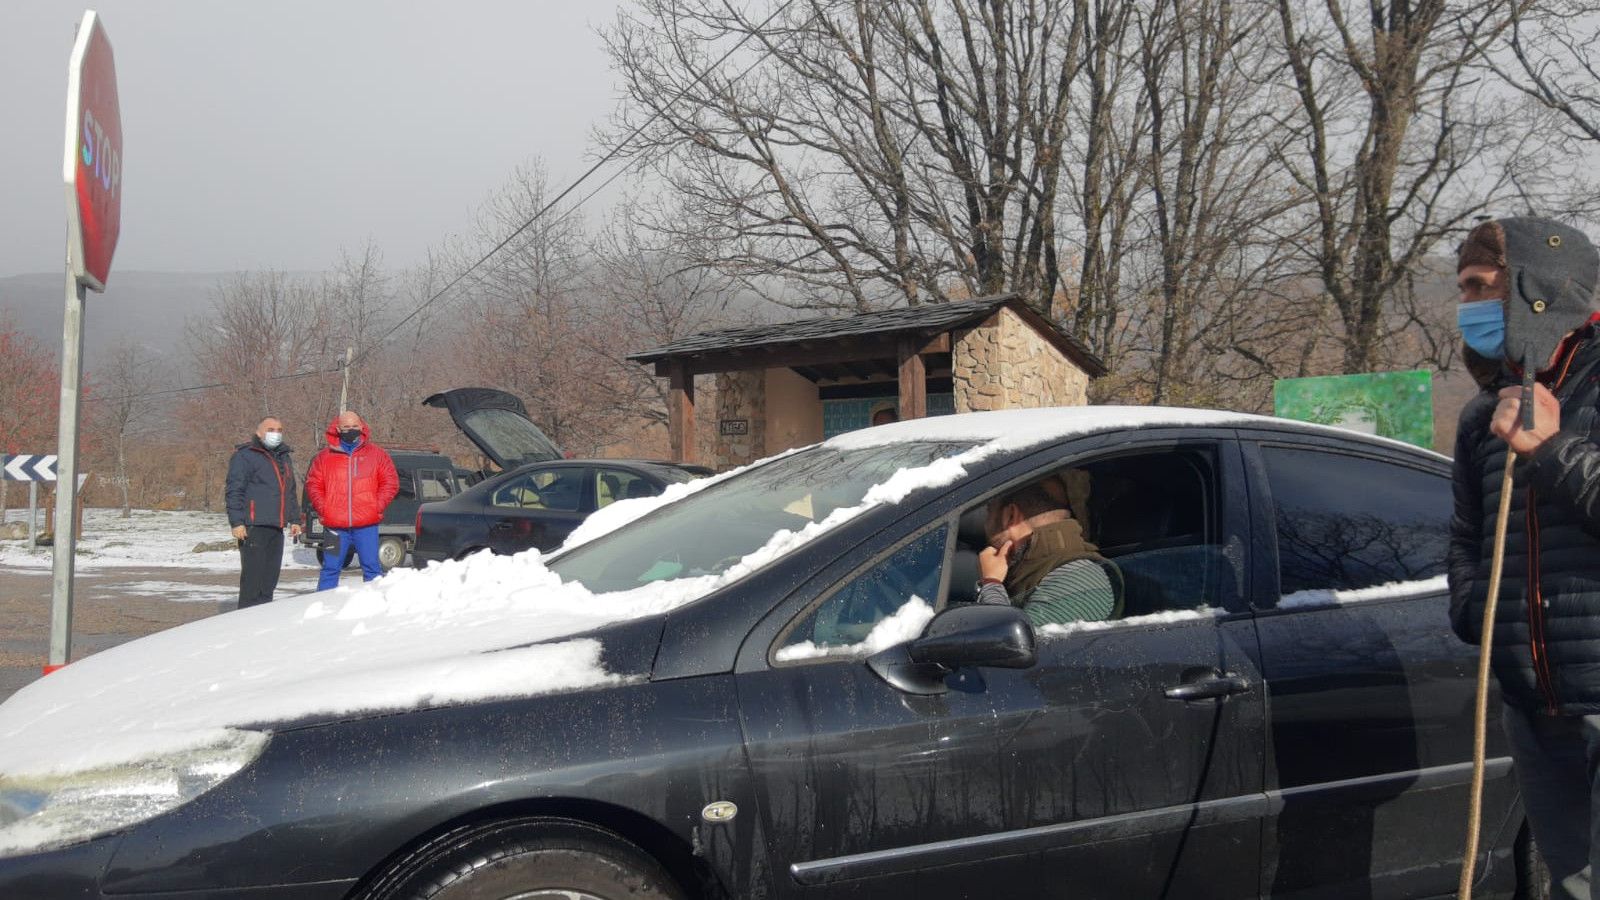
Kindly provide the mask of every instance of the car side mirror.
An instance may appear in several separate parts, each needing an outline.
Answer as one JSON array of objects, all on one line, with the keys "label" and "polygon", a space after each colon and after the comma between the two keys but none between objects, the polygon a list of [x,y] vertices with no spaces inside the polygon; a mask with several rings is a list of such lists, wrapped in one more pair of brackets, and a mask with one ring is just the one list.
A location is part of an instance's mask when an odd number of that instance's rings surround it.
[{"label": "car side mirror", "polygon": [[921,637],[885,650],[868,658],[867,666],[896,689],[915,694],[938,694],[946,691],[945,676],[959,668],[977,666],[1027,669],[1036,663],[1035,637],[1032,627],[1021,610],[1009,605],[989,604],[965,604],[944,610],[930,622]]}]

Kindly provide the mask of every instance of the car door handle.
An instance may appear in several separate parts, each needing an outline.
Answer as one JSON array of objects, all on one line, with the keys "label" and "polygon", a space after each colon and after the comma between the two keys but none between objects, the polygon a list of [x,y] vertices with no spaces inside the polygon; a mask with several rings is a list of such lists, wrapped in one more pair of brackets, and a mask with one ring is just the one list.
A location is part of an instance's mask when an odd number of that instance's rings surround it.
[{"label": "car door handle", "polygon": [[1164,693],[1170,699],[1189,701],[1219,698],[1249,691],[1252,685],[1248,679],[1240,675],[1216,673],[1167,688]]}]

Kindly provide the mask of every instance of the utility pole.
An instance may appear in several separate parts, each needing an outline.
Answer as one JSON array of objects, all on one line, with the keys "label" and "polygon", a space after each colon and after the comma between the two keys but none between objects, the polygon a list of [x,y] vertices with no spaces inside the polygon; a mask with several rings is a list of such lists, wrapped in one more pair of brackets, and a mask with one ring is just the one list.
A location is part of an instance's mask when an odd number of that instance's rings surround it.
[{"label": "utility pole", "polygon": [[347,399],[350,376],[350,369],[353,357],[353,347],[348,347],[341,366],[343,377],[339,405],[336,414],[344,412],[348,407]]}]

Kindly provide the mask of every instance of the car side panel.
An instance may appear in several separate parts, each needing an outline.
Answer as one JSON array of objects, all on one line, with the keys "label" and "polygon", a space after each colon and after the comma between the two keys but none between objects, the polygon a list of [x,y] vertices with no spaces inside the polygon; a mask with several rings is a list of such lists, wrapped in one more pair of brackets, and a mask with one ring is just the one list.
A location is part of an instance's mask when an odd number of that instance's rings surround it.
[{"label": "car side panel", "polygon": [[[1390,587],[1392,596],[1337,603],[1304,603],[1258,610],[1256,619],[1268,692],[1267,789],[1272,804],[1263,836],[1264,897],[1408,897],[1453,894],[1457,882],[1471,772],[1477,650],[1458,641],[1448,628],[1448,592],[1417,581],[1409,591]],[[1267,549],[1255,558],[1256,601],[1263,607],[1277,607],[1280,592],[1275,515],[1269,483],[1256,442],[1405,463],[1444,476],[1443,464],[1396,451],[1267,432],[1246,432],[1245,459],[1254,477],[1258,539]],[[1518,796],[1499,722],[1498,690],[1492,688],[1484,819],[1480,890],[1488,897],[1513,887],[1509,842],[1517,831],[1498,827],[1517,811]]]}]

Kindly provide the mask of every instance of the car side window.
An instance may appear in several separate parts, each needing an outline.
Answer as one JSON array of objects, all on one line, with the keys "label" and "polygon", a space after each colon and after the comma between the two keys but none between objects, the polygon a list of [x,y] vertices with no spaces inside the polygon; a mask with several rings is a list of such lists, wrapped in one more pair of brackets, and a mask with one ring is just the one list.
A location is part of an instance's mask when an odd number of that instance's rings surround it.
[{"label": "car side window", "polygon": [[416,480],[418,499],[425,502],[446,499],[452,495],[453,477],[451,473],[438,470],[418,470],[415,476]]},{"label": "car side window", "polygon": [[661,488],[642,476],[626,471],[611,469],[598,469],[595,473],[595,493],[598,509],[618,500],[657,496],[661,492]]},{"label": "car side window", "polygon": [[1304,591],[1353,590],[1387,584],[1429,579],[1444,573],[1452,499],[1449,480],[1443,475],[1371,458],[1299,448],[1263,446],[1261,450],[1275,507],[1281,594],[1286,596]]},{"label": "car side window", "polygon": [[948,526],[942,526],[914,539],[846,583],[801,617],[781,638],[775,657],[778,662],[874,652],[916,636],[931,617],[936,605],[947,544]]},{"label": "car side window", "polygon": [[495,489],[491,497],[491,504],[496,507],[515,508],[538,507],[539,497],[537,486],[534,482],[534,475],[530,474],[511,479]]},{"label": "car side window", "polygon": [[563,511],[577,511],[582,495],[582,469],[560,469],[539,471],[512,479],[494,491],[491,500],[492,505],[501,507]]},{"label": "car side window", "polygon": [[1238,572],[1223,550],[1216,457],[1210,446],[1124,454],[1086,462],[1060,473],[1074,514],[1086,523],[1085,531],[1121,580],[1121,619],[1168,611],[1224,607],[1239,595]]}]

